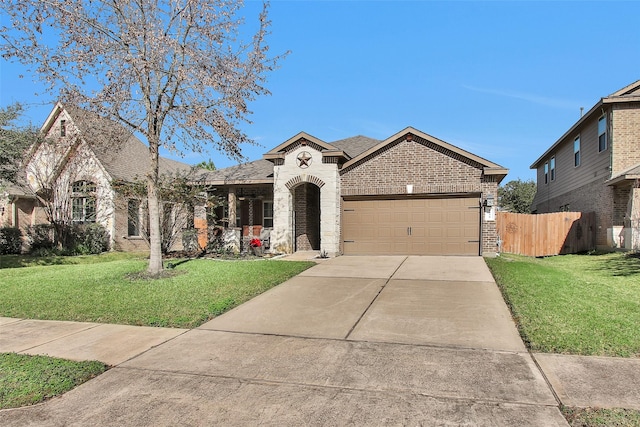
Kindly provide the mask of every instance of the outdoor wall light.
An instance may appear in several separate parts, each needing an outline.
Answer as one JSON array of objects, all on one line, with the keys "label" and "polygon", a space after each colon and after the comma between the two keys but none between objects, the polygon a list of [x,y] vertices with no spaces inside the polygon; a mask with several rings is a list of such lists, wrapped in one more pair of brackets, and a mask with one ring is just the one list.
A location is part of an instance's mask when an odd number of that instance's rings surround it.
[{"label": "outdoor wall light", "polygon": [[407,194],[409,194],[413,193],[413,186],[412,184],[408,184],[407,186],[406,184],[406,188]]},{"label": "outdoor wall light", "polygon": [[487,195],[484,201],[484,206],[487,207],[493,207],[494,205],[494,200],[493,195],[489,194],[490,195]]}]

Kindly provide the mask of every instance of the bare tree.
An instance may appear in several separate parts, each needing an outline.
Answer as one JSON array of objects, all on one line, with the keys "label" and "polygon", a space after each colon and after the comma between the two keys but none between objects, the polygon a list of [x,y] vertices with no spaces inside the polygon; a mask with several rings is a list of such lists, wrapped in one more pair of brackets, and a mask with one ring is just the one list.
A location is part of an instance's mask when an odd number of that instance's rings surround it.
[{"label": "bare tree", "polygon": [[[263,5],[257,28],[253,30],[245,28],[243,19],[238,17],[243,1],[231,0],[201,1],[197,0],[0,0],[0,6],[10,22],[0,28],[3,57],[27,64],[47,83],[50,91],[59,92],[63,102],[78,105],[118,121],[146,139],[149,149],[149,162],[146,173],[150,229],[150,257],[148,272],[157,275],[162,269],[159,196],[157,185],[159,177],[158,160],[160,146],[198,151],[206,144],[211,144],[231,158],[241,159],[240,144],[253,142],[239,127],[242,122],[250,122],[247,102],[270,92],[264,86],[267,73],[273,70],[281,56],[269,57],[265,38],[268,32],[267,4]],[[243,42],[244,34],[255,31],[250,42]]]}]

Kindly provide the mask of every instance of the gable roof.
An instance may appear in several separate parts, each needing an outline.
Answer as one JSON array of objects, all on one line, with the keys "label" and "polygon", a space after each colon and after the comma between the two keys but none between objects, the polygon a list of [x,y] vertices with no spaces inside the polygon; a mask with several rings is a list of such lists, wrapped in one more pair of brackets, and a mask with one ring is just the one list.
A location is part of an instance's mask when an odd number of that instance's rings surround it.
[{"label": "gable roof", "polygon": [[552,145],[534,162],[530,165],[530,169],[536,169],[551,152],[555,150],[567,137],[575,132],[577,128],[581,126],[584,122],[593,118],[596,114],[601,115],[600,110],[603,105],[610,104],[632,102],[640,102],[640,80],[638,80],[601,99],[585,114],[576,122]]},{"label": "gable roof", "polygon": [[203,173],[199,179],[206,184],[215,185],[246,184],[266,184],[273,183],[273,163],[268,160],[260,159],[260,160],[244,163],[234,166],[209,172]]},{"label": "gable roof", "polygon": [[[58,102],[42,127],[42,132],[46,133],[53,125],[60,114],[65,111],[79,131],[81,138],[91,149],[111,178],[132,181],[145,175],[149,161],[149,147],[141,141],[131,132],[118,123],[76,106],[64,106]],[[178,161],[160,157],[159,162],[159,174],[174,174],[178,172],[187,173],[193,168],[189,165]]]},{"label": "gable roof", "polygon": [[264,155],[262,160],[242,164],[206,173],[203,177],[204,182],[215,185],[234,184],[265,184],[273,182],[273,161],[284,158],[288,148],[304,140],[304,144],[315,144],[315,148],[322,152],[323,156],[340,157],[346,161],[342,166],[342,170],[354,165],[369,156],[375,155],[387,146],[408,135],[415,136],[470,160],[480,166],[485,174],[499,176],[500,180],[508,174],[508,169],[429,135],[412,127],[408,127],[383,141],[360,135],[343,139],[328,143],[305,132],[300,132],[268,152]]},{"label": "gable roof", "polygon": [[352,158],[357,156],[373,147],[382,141],[375,139],[360,135],[352,137],[332,142],[331,145],[338,148],[349,155]]},{"label": "gable roof", "polygon": [[343,170],[347,169],[368,157],[375,155],[384,149],[389,145],[394,143],[400,139],[411,140],[415,137],[420,138],[426,141],[477,163],[482,167],[485,174],[490,175],[498,175],[507,176],[508,169],[469,152],[425,133],[412,127],[407,127],[401,131],[382,141],[353,158],[343,165]]}]

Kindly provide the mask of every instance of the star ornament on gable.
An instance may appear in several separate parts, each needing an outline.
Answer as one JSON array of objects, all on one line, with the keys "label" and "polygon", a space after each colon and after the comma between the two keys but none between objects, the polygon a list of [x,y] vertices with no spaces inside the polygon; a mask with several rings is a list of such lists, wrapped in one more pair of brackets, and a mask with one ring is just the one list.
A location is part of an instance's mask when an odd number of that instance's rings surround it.
[{"label": "star ornament on gable", "polygon": [[312,157],[309,152],[303,151],[303,152],[299,153],[297,157],[297,161],[298,167],[305,169],[307,168],[311,165],[312,161]]}]

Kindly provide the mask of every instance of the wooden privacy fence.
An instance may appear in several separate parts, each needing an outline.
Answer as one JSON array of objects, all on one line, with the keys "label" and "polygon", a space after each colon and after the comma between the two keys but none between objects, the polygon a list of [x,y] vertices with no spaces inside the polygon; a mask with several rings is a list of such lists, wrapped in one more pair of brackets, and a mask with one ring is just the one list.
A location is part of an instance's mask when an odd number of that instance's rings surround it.
[{"label": "wooden privacy fence", "polygon": [[565,212],[542,214],[519,214],[503,212],[497,212],[497,219],[498,236],[501,241],[500,252],[539,257],[582,252],[595,249],[595,213]]}]

